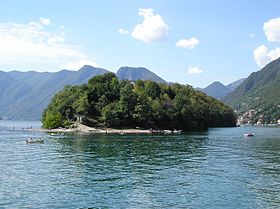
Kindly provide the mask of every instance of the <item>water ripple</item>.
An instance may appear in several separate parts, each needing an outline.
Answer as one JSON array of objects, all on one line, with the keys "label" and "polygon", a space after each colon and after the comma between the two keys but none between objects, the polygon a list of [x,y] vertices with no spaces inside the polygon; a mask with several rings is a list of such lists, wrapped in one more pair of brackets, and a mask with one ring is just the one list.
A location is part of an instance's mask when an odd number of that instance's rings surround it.
[{"label": "water ripple", "polygon": [[[24,127],[29,127],[23,122],[14,124],[10,121],[8,125],[0,124],[0,208],[278,208],[280,203],[280,130],[270,128],[255,129],[256,137],[248,140],[242,136],[247,128],[223,129],[212,129],[208,132],[173,136],[161,135],[155,136],[133,135],[72,135],[56,138],[44,133],[27,131]],[[24,140],[29,136],[45,138],[45,144],[25,144]]]}]

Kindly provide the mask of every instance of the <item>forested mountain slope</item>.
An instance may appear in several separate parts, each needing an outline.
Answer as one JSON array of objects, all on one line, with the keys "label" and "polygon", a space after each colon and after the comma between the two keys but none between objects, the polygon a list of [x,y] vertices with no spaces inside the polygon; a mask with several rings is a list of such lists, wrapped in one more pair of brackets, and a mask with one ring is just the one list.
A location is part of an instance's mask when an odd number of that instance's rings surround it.
[{"label": "forested mountain slope", "polygon": [[231,106],[238,111],[240,115],[248,113],[249,110],[252,117],[253,123],[259,121],[262,123],[276,123],[279,118],[280,120],[280,58],[276,59],[278,60],[273,61],[257,72],[252,73],[242,84],[222,100]]},{"label": "forested mountain slope", "polygon": [[66,85],[70,85],[86,83],[92,76],[103,74],[109,71],[100,68],[96,68],[89,66],[85,66],[78,71],[70,71],[64,70],[54,73],[41,73],[32,71],[28,72],[20,72],[16,71],[6,72],[0,72],[0,116],[5,116],[9,118],[16,119],[40,119],[43,110],[48,104],[55,93],[62,89]]}]

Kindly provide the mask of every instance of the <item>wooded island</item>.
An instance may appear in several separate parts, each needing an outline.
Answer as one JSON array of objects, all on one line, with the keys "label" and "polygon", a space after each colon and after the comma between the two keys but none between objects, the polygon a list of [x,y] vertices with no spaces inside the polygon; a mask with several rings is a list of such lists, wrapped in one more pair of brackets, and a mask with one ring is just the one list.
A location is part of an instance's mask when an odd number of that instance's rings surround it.
[{"label": "wooded island", "polygon": [[221,102],[199,91],[194,90],[191,86],[178,84],[166,84],[149,81],[138,80],[134,82],[128,81],[121,81],[112,73],[107,73],[103,75],[96,76],[90,79],[88,83],[80,86],[67,86],[61,91],[54,96],[48,107],[44,110],[42,120],[44,128],[51,129],[62,127],[70,127],[73,123],[79,119],[84,124],[91,127],[106,128],[125,128],[162,129],[190,131],[200,131],[205,130],[209,127],[230,127],[236,125],[236,118],[232,109]]}]

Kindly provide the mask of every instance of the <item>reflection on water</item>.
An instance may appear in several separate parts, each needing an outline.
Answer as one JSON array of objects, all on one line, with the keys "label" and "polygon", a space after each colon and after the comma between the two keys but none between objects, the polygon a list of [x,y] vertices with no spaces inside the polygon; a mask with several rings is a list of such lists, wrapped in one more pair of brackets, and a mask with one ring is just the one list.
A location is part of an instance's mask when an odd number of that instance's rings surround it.
[{"label": "reflection on water", "polygon": [[[109,199],[113,202],[117,200],[110,199],[111,195],[120,196],[123,203],[129,207],[137,207],[140,205],[147,207],[161,206],[161,203],[169,202],[170,206],[181,200],[177,196],[184,187],[187,187],[195,183],[187,173],[191,173],[195,174],[199,172],[200,160],[205,159],[205,143],[207,138],[204,136],[193,136],[188,140],[183,136],[118,136],[105,136],[95,135],[93,136],[87,136],[75,137],[71,140],[60,140],[56,142],[61,145],[57,151],[67,156],[66,166],[70,164],[78,168],[83,181],[83,187],[89,189],[96,188],[95,192],[91,193],[91,197],[95,199],[99,197],[99,192],[108,197],[103,204],[104,206]],[[186,195],[194,195],[196,191],[186,191]],[[73,154],[75,159],[68,157]],[[182,199],[182,204],[187,200]],[[166,199],[167,193],[169,197]],[[158,193],[158,196],[153,195]]]},{"label": "reflection on water", "polygon": [[[7,126],[0,124],[0,207],[9,208],[86,208],[90,207],[101,208],[277,208],[280,204],[280,155],[280,128],[259,128],[255,127],[212,129],[204,133],[194,133],[183,135],[72,135],[57,137],[52,137],[48,134],[12,128],[15,124],[11,123]],[[45,137],[45,144],[25,144],[24,139],[30,135]],[[254,138],[244,138],[242,134],[249,131],[256,133]],[[23,122],[20,127],[25,127]]]}]

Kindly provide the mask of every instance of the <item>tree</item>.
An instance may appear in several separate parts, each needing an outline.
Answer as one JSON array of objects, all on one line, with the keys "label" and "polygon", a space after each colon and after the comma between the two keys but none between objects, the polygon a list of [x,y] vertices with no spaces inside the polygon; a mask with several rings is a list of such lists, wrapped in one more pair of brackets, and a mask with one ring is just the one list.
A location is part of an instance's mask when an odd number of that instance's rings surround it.
[{"label": "tree", "polygon": [[148,96],[152,98],[153,99],[158,98],[156,97],[160,97],[161,91],[160,87],[159,86],[156,82],[152,81],[146,81],[145,86],[145,91],[147,95]]},{"label": "tree", "polygon": [[120,87],[118,79],[115,74],[111,73],[105,73],[107,74],[95,76],[91,79],[90,79],[88,83],[89,95],[88,100],[89,98],[89,103],[93,103],[98,102],[99,98],[103,95],[106,96],[109,101],[112,102],[116,100],[118,100],[119,96]]},{"label": "tree", "polygon": [[120,116],[121,124],[123,124],[125,126],[129,125],[133,125],[134,122],[132,116],[137,100],[135,93],[133,91],[133,85],[127,81],[125,81],[120,91],[120,95],[119,106]]},{"label": "tree", "polygon": [[102,109],[101,121],[105,123],[107,126],[112,127],[119,127],[120,125],[120,119],[119,114],[118,103],[114,102],[106,106]]},{"label": "tree", "polygon": [[153,125],[152,122],[153,124],[152,110],[149,104],[148,103],[147,99],[144,97],[138,96],[136,105],[135,105],[132,117],[135,122],[136,125],[140,127],[149,128]]},{"label": "tree", "polygon": [[46,112],[46,114],[44,118],[43,125],[44,128],[48,129],[52,129],[60,127],[62,125],[63,121],[62,115],[58,112]]}]

